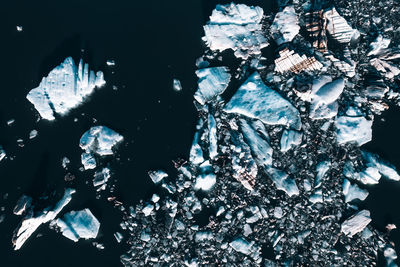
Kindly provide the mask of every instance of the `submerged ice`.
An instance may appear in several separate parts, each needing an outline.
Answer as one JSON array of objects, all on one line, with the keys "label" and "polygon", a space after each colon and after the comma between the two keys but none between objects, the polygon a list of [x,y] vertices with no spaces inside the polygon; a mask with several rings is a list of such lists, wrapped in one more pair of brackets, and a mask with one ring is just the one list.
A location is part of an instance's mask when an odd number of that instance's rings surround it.
[{"label": "submerged ice", "polygon": [[95,87],[102,87],[105,83],[102,71],[96,73],[93,71],[89,71],[89,65],[83,63],[83,60],[80,61],[79,66],[76,66],[72,57],[67,57],[65,61],[51,71],[46,78],[44,77],[38,87],[31,90],[26,97],[33,105],[43,119],[51,120],[55,120],[55,114],[64,115],[70,110],[81,104],[89,95],[93,93]]}]

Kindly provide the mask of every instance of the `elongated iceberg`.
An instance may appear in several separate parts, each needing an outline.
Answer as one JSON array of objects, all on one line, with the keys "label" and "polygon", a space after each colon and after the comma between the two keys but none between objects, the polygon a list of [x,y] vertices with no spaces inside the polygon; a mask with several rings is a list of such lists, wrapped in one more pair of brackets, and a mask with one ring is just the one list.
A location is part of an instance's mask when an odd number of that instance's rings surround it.
[{"label": "elongated iceberg", "polygon": [[224,108],[224,111],[228,113],[235,113],[244,115],[251,118],[255,118],[261,120],[263,123],[271,125],[283,125],[298,130],[301,128],[301,119],[298,110],[287,100],[278,93],[264,84],[259,74],[256,72],[248,78],[231,99]]},{"label": "elongated iceberg", "polygon": [[26,97],[33,105],[43,119],[51,120],[55,120],[55,114],[64,115],[70,110],[78,106],[84,101],[86,97],[93,93],[95,87],[102,87],[105,83],[102,71],[96,73],[93,71],[89,71],[89,65],[83,63],[82,59],[77,67],[72,57],[67,57],[65,61],[51,71],[46,78],[44,77],[38,87],[31,90]]}]

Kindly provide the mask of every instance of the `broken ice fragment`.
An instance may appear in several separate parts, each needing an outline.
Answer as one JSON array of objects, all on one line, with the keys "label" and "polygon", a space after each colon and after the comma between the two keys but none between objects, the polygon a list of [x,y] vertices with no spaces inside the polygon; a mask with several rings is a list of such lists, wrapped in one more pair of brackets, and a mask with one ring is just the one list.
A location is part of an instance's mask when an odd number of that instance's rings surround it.
[{"label": "broken ice fragment", "polygon": [[270,30],[274,38],[278,45],[281,45],[282,43],[291,42],[298,33],[300,29],[299,22],[295,10],[293,6],[287,6],[281,11],[277,13],[271,26]]},{"label": "broken ice fragment", "polygon": [[357,36],[359,36],[359,32],[351,27],[343,17],[338,13],[334,7],[329,10],[325,11],[324,16],[327,20],[327,29],[328,33],[332,36],[332,38],[336,40],[340,43],[349,43],[352,39],[356,39]]},{"label": "broken ice fragment", "polygon": [[203,38],[207,45],[213,51],[223,51],[227,49],[232,49],[237,57],[245,59],[251,54],[257,55],[261,54],[261,49],[268,45],[267,39],[264,35],[262,28],[263,9],[259,7],[248,6],[243,4],[236,4],[233,3],[225,5],[217,5],[216,9],[213,10],[210,20],[204,27],[205,36]]},{"label": "broken ice fragment", "polygon": [[1,161],[6,157],[6,153],[2,146],[0,144],[0,161]]},{"label": "broken ice fragment", "polygon": [[143,212],[145,216],[149,216],[152,212],[154,210],[154,206],[152,204],[148,203],[142,210],[142,212]]},{"label": "broken ice fragment", "polygon": [[335,123],[336,127],[337,142],[340,144],[346,144],[344,143],[354,142],[360,146],[372,140],[372,123],[374,122],[368,120],[361,116],[354,117],[350,116],[341,116],[337,118]]},{"label": "broken ice fragment", "polygon": [[224,108],[224,111],[228,113],[235,113],[244,115],[251,118],[259,119],[266,124],[273,125],[283,125],[298,130],[301,128],[301,121],[299,112],[292,104],[281,96],[281,95],[264,84],[259,74],[256,72],[249,77],[246,81],[237,91]]},{"label": "broken ice fragment", "polygon": [[88,153],[82,153],[81,156],[81,162],[84,167],[85,170],[93,169],[96,168],[96,160],[92,154]]},{"label": "broken ice fragment", "polygon": [[329,161],[323,161],[319,163],[318,164],[316,168],[317,175],[316,176],[314,184],[314,188],[317,188],[321,186],[322,182],[322,180],[328,171],[331,166],[331,162]]},{"label": "broken ice fragment", "polygon": [[236,251],[242,253],[246,255],[248,255],[251,253],[252,249],[252,244],[251,244],[243,238],[239,237],[228,244]]},{"label": "broken ice fragment", "polygon": [[224,92],[230,82],[231,76],[227,67],[215,67],[211,68],[206,68],[195,71],[198,78],[199,78],[198,83],[198,88],[193,97],[202,105],[220,95]]},{"label": "broken ice fragment", "polygon": [[204,191],[208,191],[209,190],[213,187],[216,182],[216,175],[215,175],[212,167],[208,160],[206,161],[200,165],[200,172],[196,179],[195,186],[194,184],[195,189],[199,190],[200,189]]},{"label": "broken ice fragment", "polygon": [[351,184],[349,180],[345,179],[344,178],[343,187],[342,185],[343,191],[343,193],[345,197],[345,203],[350,202],[353,200],[358,199],[362,201],[366,199],[368,195],[369,194],[367,190],[364,190],[360,188],[355,184]]},{"label": "broken ice fragment", "polygon": [[344,234],[349,236],[351,237],[360,232],[363,231],[366,226],[371,222],[370,213],[368,210],[362,210],[343,222],[341,226],[341,230]]},{"label": "broken ice fragment", "polygon": [[113,154],[112,148],[117,144],[123,140],[122,136],[116,132],[105,126],[94,126],[87,131],[83,134],[80,140],[80,147],[88,153],[96,154],[102,156],[109,155]]},{"label": "broken ice fragment", "polygon": [[33,105],[43,119],[51,120],[55,119],[55,114],[64,115],[70,110],[78,106],[93,92],[94,88],[103,86],[105,83],[102,72],[98,71],[96,74],[92,71],[89,72],[89,66],[81,60],[78,67],[76,65],[72,57],[67,57],[66,60],[50,72],[47,77],[44,77],[38,87],[31,90],[26,97]]},{"label": "broken ice fragment", "polygon": [[178,92],[182,90],[182,86],[180,80],[176,79],[173,79],[173,89]]},{"label": "broken ice fragment", "polygon": [[68,238],[76,242],[81,238],[86,239],[96,238],[100,227],[100,223],[99,222],[89,209],[85,209],[80,211],[72,211],[64,215],[62,219],[57,219],[55,222],[60,229],[63,235]]},{"label": "broken ice fragment", "polygon": [[104,168],[100,171],[96,171],[94,175],[93,184],[94,187],[100,187],[96,190],[101,190],[103,189],[103,185],[105,185],[111,176],[110,173],[110,169],[108,168]]},{"label": "broken ice fragment", "polygon": [[161,182],[164,178],[168,177],[168,174],[165,172],[161,170],[156,170],[158,171],[149,171],[148,174],[151,179],[153,182],[153,183],[157,184]]},{"label": "broken ice fragment", "polygon": [[290,197],[294,195],[298,195],[299,194],[299,190],[296,183],[294,179],[289,177],[290,176],[283,171],[282,171],[275,168],[270,168],[266,169],[266,172],[274,183],[274,184],[278,190],[281,190],[288,194],[289,196]]},{"label": "broken ice fragment", "polygon": [[32,198],[28,196],[24,195],[22,195],[17,202],[16,206],[14,207],[13,212],[16,215],[21,215],[25,213],[31,206],[32,202]]},{"label": "broken ice fragment", "polygon": [[35,216],[32,213],[23,219],[20,226],[14,233],[12,241],[15,250],[19,250],[26,241],[36,230],[40,225],[48,222],[54,219],[63,208],[70,202],[72,198],[72,194],[75,193],[75,189],[66,189],[63,198],[57,203],[53,209],[49,207],[40,212]]},{"label": "broken ice fragment", "polygon": [[191,163],[196,165],[201,163],[204,162],[203,151],[200,145],[200,141],[202,132],[202,128],[204,123],[202,119],[199,119],[199,121],[196,127],[196,131],[193,139],[192,146],[191,145],[189,160]]},{"label": "broken ice fragment", "polygon": [[281,137],[280,143],[281,151],[284,152],[285,152],[292,148],[292,147],[300,145],[302,141],[302,133],[297,131],[291,130],[287,130],[285,129]]},{"label": "broken ice fragment", "polygon": [[30,131],[32,132],[29,133],[29,139],[33,139],[34,138],[38,135],[38,131],[34,129]]},{"label": "broken ice fragment", "polygon": [[371,50],[368,54],[368,56],[376,55],[380,53],[380,52],[388,47],[391,41],[390,39],[385,38],[384,39],[382,35],[380,35],[370,44]]}]

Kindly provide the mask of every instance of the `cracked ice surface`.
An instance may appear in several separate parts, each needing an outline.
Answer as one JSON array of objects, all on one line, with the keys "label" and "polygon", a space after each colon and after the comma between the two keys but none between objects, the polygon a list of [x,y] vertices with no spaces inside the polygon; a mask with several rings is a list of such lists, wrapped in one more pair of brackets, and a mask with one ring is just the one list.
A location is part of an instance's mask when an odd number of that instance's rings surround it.
[{"label": "cracked ice surface", "polygon": [[301,120],[300,115],[296,108],[287,100],[282,97],[281,95],[264,84],[259,74],[256,72],[247,79],[247,80],[237,91],[224,108],[224,111],[228,113],[235,113],[244,115],[251,118],[259,119],[266,124],[273,125],[283,125],[298,130],[301,128]]},{"label": "cracked ice surface", "polygon": [[55,219],[59,212],[70,202],[72,198],[72,194],[75,193],[75,189],[66,189],[63,198],[56,204],[54,208],[47,208],[40,212],[34,217],[32,213],[23,219],[19,228],[15,232],[13,237],[12,242],[14,246],[14,250],[19,250],[27,240],[36,230],[40,225],[46,223]]},{"label": "cracked ice surface", "polygon": [[99,222],[89,209],[85,209],[80,211],[72,211],[64,215],[62,219],[58,219],[54,222],[60,229],[60,230],[64,236],[76,242],[81,238],[84,239],[89,239],[97,237],[100,226]]},{"label": "cracked ice surface", "polygon": [[102,87],[105,83],[102,71],[99,71],[95,74],[94,71],[89,71],[89,65],[83,63],[82,59],[77,67],[72,57],[67,57],[65,61],[51,71],[46,78],[44,77],[38,87],[31,90],[26,97],[33,105],[43,119],[54,120],[54,114],[64,115],[70,110],[81,104],[89,95],[93,93],[95,87]]},{"label": "cracked ice surface", "polygon": [[260,54],[262,48],[268,46],[267,39],[262,31],[262,26],[261,21],[263,17],[263,9],[259,7],[254,7],[241,4],[236,5],[232,3],[227,5],[217,5],[217,8],[213,11],[209,22],[204,27],[205,35],[203,38],[212,51],[223,51],[227,49],[231,49],[235,51],[235,56],[246,59],[251,54]]}]

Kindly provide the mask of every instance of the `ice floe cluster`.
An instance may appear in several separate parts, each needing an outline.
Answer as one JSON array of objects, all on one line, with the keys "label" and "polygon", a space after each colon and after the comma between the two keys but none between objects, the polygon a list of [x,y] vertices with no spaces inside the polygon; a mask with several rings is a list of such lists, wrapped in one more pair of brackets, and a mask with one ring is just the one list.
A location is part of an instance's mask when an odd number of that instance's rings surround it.
[{"label": "ice floe cluster", "polygon": [[[371,23],[360,26],[361,15],[354,19],[347,14],[359,12],[354,4],[334,6],[331,2],[315,1],[286,5],[287,1],[281,1],[277,14],[264,14],[262,8],[240,4],[218,5],[204,28],[205,34],[204,40],[209,49],[197,62],[198,89],[194,96],[194,103],[199,116],[188,160],[174,162],[178,174],[170,175],[163,171],[149,171],[149,177],[162,192],[134,206],[120,207],[125,216],[120,230],[127,233],[131,248],[120,259],[125,266],[312,266],[376,266],[379,254],[384,256],[387,266],[396,266],[396,253],[388,235],[371,227],[371,212],[359,206],[368,197],[370,186],[378,183],[381,178],[399,181],[400,177],[395,168],[377,155],[364,150],[361,146],[372,140],[372,125],[375,117],[399,99],[396,61],[400,54],[390,41],[394,37],[393,28],[372,27]],[[236,66],[221,66],[224,62],[218,53],[231,48],[234,55],[242,61]],[[276,56],[267,61],[260,50],[273,42],[277,44]],[[233,95],[225,98],[224,93],[229,86],[235,86]],[[362,7],[373,12],[373,5]],[[373,36],[372,31],[386,34]],[[379,19],[367,18],[374,22]]]}]

